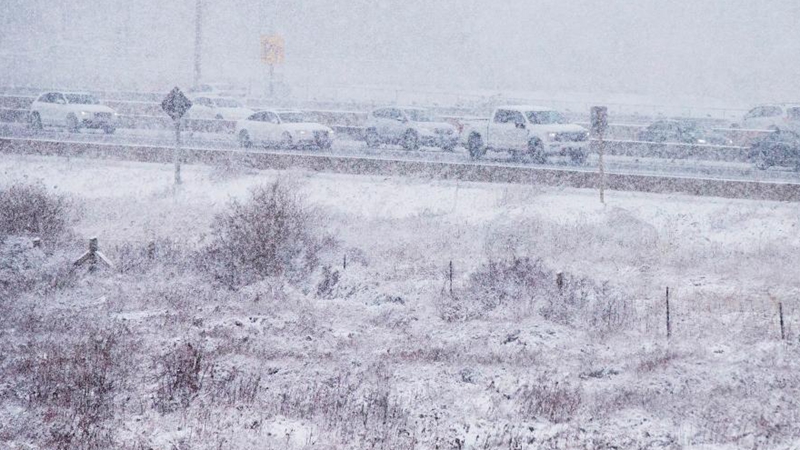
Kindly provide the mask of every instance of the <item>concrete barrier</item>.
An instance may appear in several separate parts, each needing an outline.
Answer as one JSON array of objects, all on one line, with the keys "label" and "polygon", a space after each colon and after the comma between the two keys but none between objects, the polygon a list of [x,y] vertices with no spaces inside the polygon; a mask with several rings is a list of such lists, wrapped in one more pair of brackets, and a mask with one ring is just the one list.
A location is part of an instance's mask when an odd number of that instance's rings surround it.
[{"label": "concrete barrier", "polygon": [[[434,179],[500,183],[535,184],[551,186],[597,189],[599,181],[597,173],[586,170],[569,170],[474,163],[452,163],[338,156],[322,154],[279,152],[259,152],[236,150],[216,150],[197,148],[185,148],[184,161],[190,164],[217,164],[233,161],[251,168],[280,170],[295,168],[324,172],[368,175],[428,177]],[[623,174],[607,173],[606,187],[610,190],[662,193],[678,193],[700,196],[800,202],[800,183],[787,183]],[[105,158],[144,162],[169,163],[173,160],[171,147],[62,142],[51,140],[0,138],[0,153],[11,154]]]},{"label": "concrete barrier", "polygon": [[617,140],[605,140],[606,155],[670,159],[691,159],[717,161],[742,162],[748,162],[749,147],[683,144],[675,143],[654,143],[637,141]]}]

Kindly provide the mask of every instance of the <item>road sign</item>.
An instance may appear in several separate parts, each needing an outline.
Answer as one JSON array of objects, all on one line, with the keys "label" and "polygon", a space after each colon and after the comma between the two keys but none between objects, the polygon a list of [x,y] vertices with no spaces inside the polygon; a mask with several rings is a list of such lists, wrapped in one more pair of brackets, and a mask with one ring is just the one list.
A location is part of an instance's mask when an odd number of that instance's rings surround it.
[{"label": "road sign", "polygon": [[161,104],[162,109],[174,120],[176,121],[182,118],[185,113],[192,107],[192,103],[183,93],[178,87],[175,87],[166,97]]},{"label": "road sign", "polygon": [[272,66],[282,64],[284,61],[284,54],[285,42],[282,36],[278,35],[261,35],[261,58],[262,62]]}]

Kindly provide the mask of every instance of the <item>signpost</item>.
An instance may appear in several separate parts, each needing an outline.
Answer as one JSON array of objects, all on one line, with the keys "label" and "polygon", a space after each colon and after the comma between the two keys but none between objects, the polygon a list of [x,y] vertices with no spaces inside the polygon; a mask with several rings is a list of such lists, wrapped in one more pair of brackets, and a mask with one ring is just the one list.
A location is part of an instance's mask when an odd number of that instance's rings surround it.
[{"label": "signpost", "polygon": [[192,102],[188,99],[178,87],[175,87],[166,97],[161,104],[162,109],[172,118],[175,124],[176,140],[176,145],[174,154],[175,172],[175,185],[181,184],[180,166],[181,156],[181,119],[192,106]]},{"label": "signpost", "polygon": [[261,61],[269,66],[269,93],[270,97],[274,97],[274,65],[283,64],[285,55],[284,51],[285,47],[285,42],[282,36],[278,35],[261,35]]},{"label": "signpost", "polygon": [[605,183],[604,162],[604,137],[608,127],[607,107],[591,107],[591,145],[594,146],[599,156],[599,178],[600,200],[604,205],[604,187]]}]

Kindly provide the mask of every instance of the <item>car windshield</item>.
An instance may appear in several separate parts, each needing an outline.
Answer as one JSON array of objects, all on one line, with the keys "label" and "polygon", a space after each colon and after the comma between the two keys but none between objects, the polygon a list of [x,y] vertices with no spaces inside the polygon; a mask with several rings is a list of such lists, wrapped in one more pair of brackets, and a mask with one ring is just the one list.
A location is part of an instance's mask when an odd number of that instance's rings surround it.
[{"label": "car windshield", "polygon": [[100,103],[94,96],[87,94],[65,94],[67,101],[71,104],[76,104],[95,105]]},{"label": "car windshield", "polygon": [[531,124],[562,124],[566,123],[566,119],[558,112],[554,111],[528,111],[526,115]]},{"label": "car windshield", "polygon": [[223,108],[240,108],[244,106],[241,103],[233,99],[220,98],[214,100],[215,106]]},{"label": "car windshield", "polygon": [[413,109],[404,110],[405,113],[411,121],[416,122],[432,122],[433,118],[424,110]]},{"label": "car windshield", "polygon": [[302,113],[294,112],[288,112],[284,113],[279,113],[279,116],[282,122],[287,123],[300,123],[305,122],[305,118]]}]

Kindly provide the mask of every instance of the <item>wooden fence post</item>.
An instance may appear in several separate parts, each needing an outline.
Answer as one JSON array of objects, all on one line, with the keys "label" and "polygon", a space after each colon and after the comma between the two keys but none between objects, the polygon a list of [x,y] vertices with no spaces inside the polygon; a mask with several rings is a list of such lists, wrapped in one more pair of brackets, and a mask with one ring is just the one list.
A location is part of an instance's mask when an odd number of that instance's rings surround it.
[{"label": "wooden fence post", "polygon": [[671,327],[670,314],[669,293],[669,287],[667,287],[666,290],[666,327],[668,340],[671,336]]},{"label": "wooden fence post", "polygon": [[451,298],[453,294],[453,264],[452,260],[450,260],[449,265],[449,291]]},{"label": "wooden fence post", "polygon": [[779,302],[778,307],[779,305],[779,316],[780,324],[781,340],[785,340],[785,331],[784,320],[782,302]]},{"label": "wooden fence post", "polygon": [[88,263],[90,272],[94,272],[96,269],[99,261],[109,268],[114,269],[114,265],[110,261],[99,249],[98,239],[94,237],[89,240],[88,251],[83,254],[79,259],[74,262],[74,267],[78,267],[84,264]]}]

